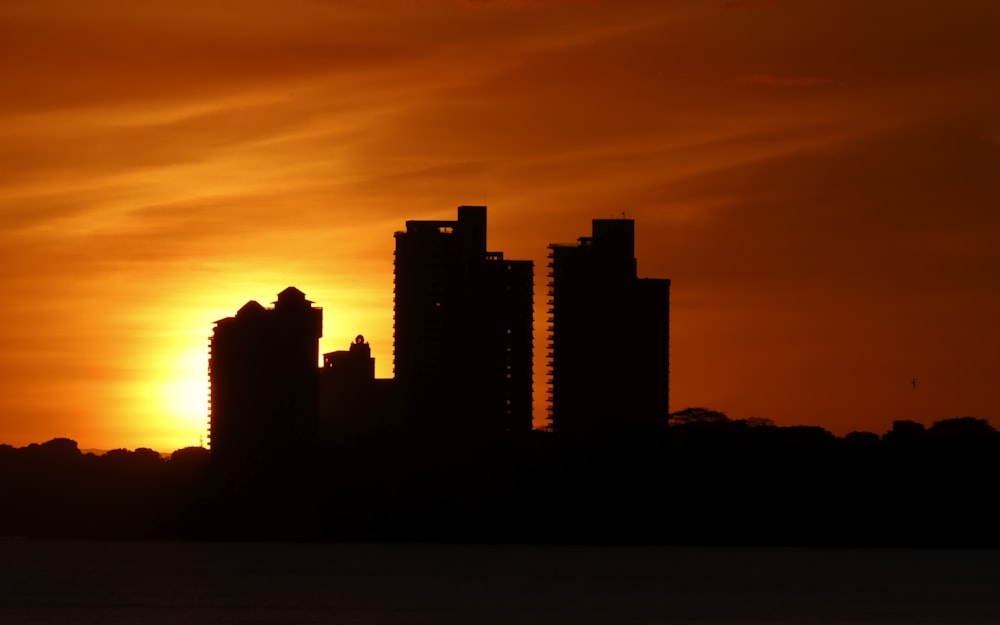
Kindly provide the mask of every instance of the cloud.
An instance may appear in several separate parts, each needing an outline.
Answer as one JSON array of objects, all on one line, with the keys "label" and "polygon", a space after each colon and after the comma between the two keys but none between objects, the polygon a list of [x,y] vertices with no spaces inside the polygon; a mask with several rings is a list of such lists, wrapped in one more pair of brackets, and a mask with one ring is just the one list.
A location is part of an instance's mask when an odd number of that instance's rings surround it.
[{"label": "cloud", "polygon": [[[727,241],[727,246],[747,259],[727,268],[744,280],[754,275],[779,277],[797,275],[833,278],[848,271],[863,281],[883,269],[916,279],[936,279],[944,289],[967,273],[961,268],[972,248],[991,256],[995,254],[986,234],[1000,226],[990,198],[1000,197],[1000,183],[994,174],[1000,167],[1000,149],[984,136],[982,122],[939,120],[842,140],[831,137],[826,144],[803,145],[788,152],[762,156],[672,181],[663,191],[663,201],[678,204],[701,202],[715,207],[693,225],[706,236]],[[964,241],[964,249],[948,249],[948,240]],[[783,266],[784,255],[798,259],[795,265]],[[696,246],[709,242],[695,237],[688,244]],[[703,259],[703,268],[713,267],[711,257]],[[898,273],[908,263],[915,272]],[[994,276],[982,274],[992,289]]]},{"label": "cloud", "polygon": [[762,85],[766,86],[777,87],[805,88],[830,85],[839,86],[844,84],[829,78],[815,77],[796,78],[790,77],[781,77],[768,74],[748,74],[739,76],[735,79],[737,83]]},{"label": "cloud", "polygon": [[459,4],[473,6],[504,6],[527,7],[535,7],[549,5],[582,4],[593,1],[591,0],[453,0]]},{"label": "cloud", "polygon": [[194,9],[192,5],[100,0],[84,8],[61,0],[40,0],[36,3],[9,3],[0,8],[0,33],[4,34],[5,80],[0,86],[0,112],[31,112],[123,102],[181,101],[192,96],[221,98],[267,85],[294,85],[312,76],[357,76],[387,66],[401,67],[424,56],[423,48],[393,34],[401,29],[392,15],[383,15],[382,29],[371,29],[374,12],[343,9],[336,11],[310,3],[274,3],[249,0],[233,11],[230,2],[207,0]]},{"label": "cloud", "polygon": [[753,10],[777,5],[777,0],[725,0],[723,3],[723,7],[727,10],[739,11],[742,10]]},{"label": "cloud", "polygon": [[[1000,225],[994,202],[1000,195],[1000,149],[984,136],[989,120],[936,119],[869,135],[805,145],[784,154],[767,155],[672,181],[660,189],[661,219],[649,214],[638,222],[641,237],[648,237],[640,263],[649,274],[674,278],[674,349],[676,401],[695,403],[703,397],[720,398],[724,406],[757,404],[756,411],[788,424],[813,419],[837,430],[887,428],[894,412],[886,372],[922,371],[938,385],[916,418],[943,417],[962,404],[970,413],[987,414],[995,402],[984,398],[986,371],[996,372],[994,318],[1000,311],[999,252],[992,240]],[[679,223],[670,217],[674,207],[699,206],[699,219]]]}]

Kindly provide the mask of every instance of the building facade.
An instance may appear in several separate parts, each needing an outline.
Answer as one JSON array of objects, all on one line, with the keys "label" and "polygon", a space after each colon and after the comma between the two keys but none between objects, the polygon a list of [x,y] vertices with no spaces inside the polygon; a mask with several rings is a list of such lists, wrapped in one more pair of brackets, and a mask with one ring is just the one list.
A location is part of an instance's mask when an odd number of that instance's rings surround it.
[{"label": "building facade", "polygon": [[297,288],[289,287],[281,292],[270,309],[254,301],[247,302],[234,316],[216,321],[210,344],[209,368],[210,388],[210,439],[213,458],[225,463],[252,463],[269,456],[282,456],[311,444],[316,437],[318,412],[318,341],[322,334],[322,309],[313,306]]},{"label": "building facade", "polygon": [[553,244],[549,246],[549,308],[550,340],[548,357],[550,393],[549,413],[552,430],[562,436],[595,437],[614,433],[633,434],[656,431],[666,425],[669,413],[669,279],[638,279],[634,247],[634,221],[627,219],[599,219],[592,222],[592,236],[579,238],[576,244]]},{"label": "building facade", "polygon": [[460,206],[456,220],[406,221],[406,230],[395,233],[394,310],[394,374],[405,413],[404,422],[410,431],[438,436],[499,435],[532,430],[533,262],[505,260],[502,252],[487,251],[487,210],[485,206]]}]

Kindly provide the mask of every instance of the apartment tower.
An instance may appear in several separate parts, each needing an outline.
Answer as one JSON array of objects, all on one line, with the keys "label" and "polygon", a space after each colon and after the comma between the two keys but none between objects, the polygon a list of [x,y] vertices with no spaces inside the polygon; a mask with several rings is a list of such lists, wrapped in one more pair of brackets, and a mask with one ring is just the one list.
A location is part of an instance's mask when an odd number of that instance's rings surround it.
[{"label": "apartment tower", "polygon": [[406,229],[395,233],[394,308],[394,372],[405,413],[404,418],[408,431],[442,437],[493,436],[530,431],[532,423],[533,262],[505,260],[502,252],[487,251],[487,210],[485,206],[460,206],[456,220],[407,220]]},{"label": "apartment tower", "polygon": [[579,238],[576,244],[553,244],[549,246],[549,311],[550,339],[548,364],[550,380],[549,415],[553,431],[561,435],[589,438],[614,434],[637,434],[655,431],[666,425],[669,412],[669,279],[638,279],[634,247],[634,221],[629,219],[598,219],[592,221],[592,236]]},{"label": "apartment tower", "polygon": [[211,392],[210,440],[213,458],[222,463],[253,463],[268,457],[284,457],[313,443],[316,434],[318,414],[318,341],[322,334],[322,309],[313,306],[297,288],[289,287],[281,292],[270,309],[254,301],[247,302],[234,316],[217,321],[210,342],[209,372]]}]

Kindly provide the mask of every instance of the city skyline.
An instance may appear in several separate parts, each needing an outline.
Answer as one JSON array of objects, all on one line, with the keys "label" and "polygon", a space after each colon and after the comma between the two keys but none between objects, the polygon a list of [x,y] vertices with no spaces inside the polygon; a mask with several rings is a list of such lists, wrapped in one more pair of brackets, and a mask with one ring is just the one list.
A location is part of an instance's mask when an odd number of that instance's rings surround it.
[{"label": "city skyline", "polygon": [[[217,320],[210,340],[209,367],[210,403],[209,432],[213,459],[238,474],[254,466],[337,445],[355,446],[404,438],[437,445],[524,442],[533,430],[533,297],[534,269],[532,261],[510,259],[487,246],[488,206],[458,206],[456,220],[407,220],[405,230],[395,232],[393,378],[378,378],[370,346],[360,333],[348,349],[323,354],[320,367],[319,339],[323,336],[323,310],[293,285],[282,290],[270,309],[251,299],[231,317]],[[669,279],[639,278],[634,250],[635,222],[623,218],[592,220],[592,235],[579,237],[576,246],[551,245],[547,287],[548,311],[547,381],[542,389],[550,405],[544,428],[567,441],[594,441],[604,438],[663,436],[669,418]]]},{"label": "city skyline", "polygon": [[[356,445],[383,437],[405,436],[412,440],[465,443],[523,438],[532,431],[532,316],[533,262],[505,259],[503,252],[487,249],[487,206],[459,206],[456,220],[407,220],[405,230],[395,232],[393,378],[378,378],[370,346],[360,333],[347,349],[320,355],[319,342],[323,334],[323,310],[293,285],[282,290],[270,309],[251,299],[232,316],[214,322],[208,364],[210,395],[209,434],[213,459],[239,474],[254,466],[339,444]],[[658,417],[667,418],[665,401]]]},{"label": "city skyline", "polygon": [[[853,430],[887,431],[894,419],[998,418],[1000,250],[995,244],[1000,193],[1000,6],[975,0],[949,4],[887,0],[816,3],[718,0],[705,3],[433,0],[425,3],[269,2],[176,4],[43,0],[0,6],[0,64],[7,78],[1,86],[0,285],[0,441],[20,446],[65,435],[85,448],[150,447],[166,451],[202,442],[207,414],[206,340],[212,325],[248,299],[270,301],[276,290],[294,284],[324,306],[323,352],[346,348],[363,332],[381,378],[392,375],[392,235],[409,219],[447,219],[447,206],[487,204],[492,208],[489,247],[544,267],[548,246],[585,233],[592,218],[628,217],[641,224],[635,240],[639,275],[671,277],[671,407],[706,406],[737,418],[766,417],[781,425],[815,424],[841,435]],[[535,359],[535,423],[544,422],[544,357]],[[535,293],[536,354],[544,339],[543,296]]]}]

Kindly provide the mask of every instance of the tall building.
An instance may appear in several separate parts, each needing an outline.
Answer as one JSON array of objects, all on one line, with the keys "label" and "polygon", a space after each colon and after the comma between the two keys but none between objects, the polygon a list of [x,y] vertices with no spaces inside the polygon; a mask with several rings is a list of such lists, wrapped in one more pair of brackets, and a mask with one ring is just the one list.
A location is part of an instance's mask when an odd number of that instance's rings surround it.
[{"label": "tall building", "polygon": [[598,219],[592,221],[592,236],[579,238],[577,244],[550,244],[549,320],[550,326],[549,366],[550,384],[550,418],[553,431],[570,436],[592,437],[615,433],[637,433],[652,432],[666,424],[669,412],[669,279],[638,279],[634,247],[634,221],[627,219]]},{"label": "tall building", "polygon": [[533,262],[505,260],[502,252],[487,251],[487,210],[485,206],[460,206],[457,221],[406,221],[406,230],[395,233],[394,371],[410,431],[458,437],[531,431],[532,423],[532,364]]},{"label": "tall building", "polygon": [[322,334],[322,309],[314,307],[297,288],[289,287],[280,293],[272,308],[266,308],[254,301],[247,302],[234,316],[216,321],[210,344],[209,371],[211,390],[210,440],[213,457],[224,463],[253,462],[263,457],[284,455],[311,444],[316,435],[318,404],[318,341]]}]

